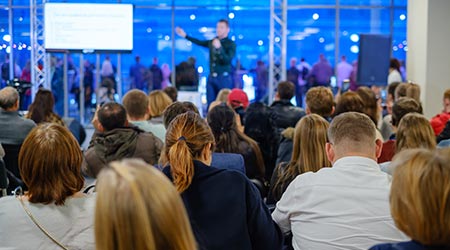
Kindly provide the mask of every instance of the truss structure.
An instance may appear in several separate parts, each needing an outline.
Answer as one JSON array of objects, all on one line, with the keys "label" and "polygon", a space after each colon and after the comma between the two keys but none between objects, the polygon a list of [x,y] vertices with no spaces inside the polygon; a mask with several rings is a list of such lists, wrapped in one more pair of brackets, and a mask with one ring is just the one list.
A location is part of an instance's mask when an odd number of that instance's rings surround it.
[{"label": "truss structure", "polygon": [[49,89],[51,88],[50,80],[50,65],[49,58],[45,51],[44,40],[45,39],[44,32],[44,4],[46,0],[30,0],[30,29],[31,51],[31,82],[33,83],[32,88],[32,96],[34,96],[38,89],[41,85]]}]

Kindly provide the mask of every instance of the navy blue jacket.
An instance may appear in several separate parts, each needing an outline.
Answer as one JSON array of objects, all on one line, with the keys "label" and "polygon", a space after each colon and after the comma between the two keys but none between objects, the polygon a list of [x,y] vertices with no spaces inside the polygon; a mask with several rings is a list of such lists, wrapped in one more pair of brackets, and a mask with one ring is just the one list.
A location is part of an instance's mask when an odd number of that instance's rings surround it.
[{"label": "navy blue jacket", "polygon": [[[198,244],[200,249],[217,250],[221,249],[226,250],[246,250],[251,249],[264,250],[281,249],[283,236],[276,223],[272,220],[271,215],[262,200],[258,191],[246,176],[236,171],[210,167],[198,161],[194,161],[194,176],[191,185],[181,195],[184,203]],[[163,169],[163,171],[171,180],[170,166]]]}]

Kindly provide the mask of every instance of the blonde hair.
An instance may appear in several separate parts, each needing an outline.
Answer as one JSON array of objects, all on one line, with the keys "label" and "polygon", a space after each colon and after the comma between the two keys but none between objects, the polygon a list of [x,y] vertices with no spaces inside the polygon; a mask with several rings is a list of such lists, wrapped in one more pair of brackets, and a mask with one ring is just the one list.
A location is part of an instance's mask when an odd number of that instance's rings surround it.
[{"label": "blonde hair", "polygon": [[423,115],[416,113],[409,113],[404,116],[400,121],[396,135],[395,148],[396,153],[397,153],[405,149],[419,148],[434,149],[436,148],[436,139],[432,128],[428,120]]},{"label": "blonde hair", "polygon": [[159,90],[153,90],[155,91],[151,91],[148,98],[149,98],[150,112],[151,117],[156,117],[161,116],[166,108],[167,107],[173,102],[171,98],[163,91]]},{"label": "blonde hair", "polygon": [[315,172],[324,167],[331,167],[331,164],[327,157],[325,147],[328,140],[327,131],[329,127],[329,123],[322,117],[316,114],[311,114],[302,118],[296,125],[294,134],[292,156],[290,161],[286,166],[285,170],[278,168],[280,178],[275,183],[273,189],[273,193],[276,198],[280,199],[285,187],[297,176],[303,173],[311,171]]},{"label": "blonde hair", "polygon": [[193,250],[197,247],[183,203],[175,189],[168,179],[159,171],[141,160],[133,159],[111,162],[108,168],[103,169],[98,176],[96,209],[95,214],[95,237],[97,250],[109,250],[114,249],[118,250],[137,249],[149,250],[160,249],[172,249]]},{"label": "blonde hair", "polygon": [[396,156],[391,164],[395,169],[392,182],[390,200],[391,214],[398,228],[412,239],[419,242],[424,245],[446,246],[450,246],[450,148],[442,150],[413,149],[403,151]]},{"label": "blonde hair", "polygon": [[166,134],[165,147],[162,153],[161,160],[162,164],[165,165],[170,164],[170,169],[174,184],[178,192],[182,193],[190,186],[194,173],[194,165],[193,160],[200,158],[203,151],[207,146],[212,146],[214,143],[214,138],[210,128],[202,118],[197,114],[191,111],[175,116],[175,118],[168,127]]},{"label": "blonde hair", "polygon": [[228,88],[224,88],[220,90],[215,100],[215,101],[219,101],[221,103],[227,102],[228,98],[229,93],[230,95],[231,89]]}]

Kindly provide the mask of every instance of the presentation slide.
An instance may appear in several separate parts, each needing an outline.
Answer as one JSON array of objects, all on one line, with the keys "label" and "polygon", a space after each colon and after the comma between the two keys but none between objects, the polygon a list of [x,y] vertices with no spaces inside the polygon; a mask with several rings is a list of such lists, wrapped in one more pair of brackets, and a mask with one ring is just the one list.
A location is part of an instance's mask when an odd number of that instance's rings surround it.
[{"label": "presentation slide", "polygon": [[133,48],[133,5],[129,4],[96,4],[52,3],[46,3],[44,11],[45,45],[46,50],[79,50],[87,52],[92,52],[101,50],[112,51],[131,51]]}]

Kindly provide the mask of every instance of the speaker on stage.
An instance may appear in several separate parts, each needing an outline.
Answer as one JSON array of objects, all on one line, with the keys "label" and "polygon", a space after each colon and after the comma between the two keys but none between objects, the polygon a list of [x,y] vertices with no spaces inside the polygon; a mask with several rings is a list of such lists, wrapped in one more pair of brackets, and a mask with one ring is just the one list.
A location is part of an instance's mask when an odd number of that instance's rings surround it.
[{"label": "speaker on stage", "polygon": [[370,86],[374,85],[381,86],[387,86],[387,79],[389,72],[389,67],[391,55],[391,37],[387,35],[361,34],[360,38],[358,62],[357,81],[359,85]]}]

